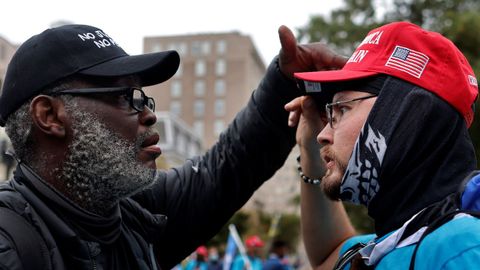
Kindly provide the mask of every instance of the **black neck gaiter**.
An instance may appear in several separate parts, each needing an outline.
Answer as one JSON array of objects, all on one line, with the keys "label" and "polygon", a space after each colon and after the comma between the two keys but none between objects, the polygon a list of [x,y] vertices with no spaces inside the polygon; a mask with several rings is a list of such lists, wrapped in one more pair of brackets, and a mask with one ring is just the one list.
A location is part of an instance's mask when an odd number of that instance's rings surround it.
[{"label": "black neck gaiter", "polygon": [[[64,222],[69,223],[85,240],[98,242],[102,244],[110,244],[116,241],[120,235],[121,231],[121,215],[119,206],[117,205],[109,211],[107,215],[101,216],[83,209],[57,191],[37,175],[34,171],[24,164],[20,164],[15,174],[17,180],[18,179],[36,193],[36,196],[30,196],[27,188],[22,185],[16,185],[17,190],[21,192],[37,210],[42,212],[44,216],[49,216],[48,221],[57,220],[60,216],[62,221],[58,220],[55,224],[51,224],[51,227],[59,226]],[[65,233],[65,238],[71,237],[75,233]],[[65,227],[53,231],[66,231]]]},{"label": "black neck gaiter", "polygon": [[464,119],[454,108],[434,94],[422,88],[392,77],[388,77],[357,140],[341,185],[341,200],[366,205],[370,216],[374,219],[376,234],[381,236],[400,227],[411,217],[425,207],[444,198],[450,194],[456,192],[466,176],[475,169],[476,161],[474,149]]}]

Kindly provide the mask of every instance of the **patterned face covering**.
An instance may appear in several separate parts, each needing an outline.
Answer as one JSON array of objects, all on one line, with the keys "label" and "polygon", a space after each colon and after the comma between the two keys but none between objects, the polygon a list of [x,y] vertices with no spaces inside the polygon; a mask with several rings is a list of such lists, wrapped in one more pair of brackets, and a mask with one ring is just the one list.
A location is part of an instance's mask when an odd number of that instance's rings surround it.
[{"label": "patterned face covering", "polygon": [[342,200],[367,206],[369,214],[374,220],[377,234],[382,235],[399,227],[414,214],[425,207],[456,191],[466,175],[475,169],[476,163],[475,155],[465,122],[461,115],[448,104],[435,95],[419,87],[393,77],[387,77],[377,99],[356,142],[341,184],[340,196]]},{"label": "patterned face covering", "polygon": [[[379,173],[387,147],[385,140],[385,138],[378,130],[374,131],[371,126],[367,123],[365,128],[360,134],[354,149],[344,176],[344,180],[341,187],[341,195],[343,200],[347,200],[356,204],[362,204],[368,206],[370,201],[378,192],[380,187],[379,182]],[[365,147],[359,147],[361,143]]]}]

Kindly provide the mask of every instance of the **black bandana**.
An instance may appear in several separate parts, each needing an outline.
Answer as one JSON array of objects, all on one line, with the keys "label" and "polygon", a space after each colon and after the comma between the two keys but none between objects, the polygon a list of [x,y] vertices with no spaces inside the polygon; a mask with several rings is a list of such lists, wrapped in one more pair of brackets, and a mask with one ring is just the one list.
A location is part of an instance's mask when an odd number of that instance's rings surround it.
[{"label": "black bandana", "polygon": [[476,163],[474,149],[463,117],[447,103],[435,95],[419,87],[393,77],[388,77],[357,140],[340,188],[342,200],[367,206],[371,217],[375,220],[376,233],[381,236],[399,227],[418,211],[456,191],[464,178],[475,169]]}]

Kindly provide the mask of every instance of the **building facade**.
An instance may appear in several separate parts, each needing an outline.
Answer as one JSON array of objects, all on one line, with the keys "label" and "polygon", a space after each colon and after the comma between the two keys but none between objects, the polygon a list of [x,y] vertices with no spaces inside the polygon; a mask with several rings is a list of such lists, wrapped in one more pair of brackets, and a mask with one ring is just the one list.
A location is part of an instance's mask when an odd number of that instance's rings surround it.
[{"label": "building facade", "polygon": [[[10,177],[14,165],[13,160],[9,155],[5,155],[5,151],[10,147],[10,143],[8,138],[5,133],[3,128],[0,126],[0,181],[4,180]],[[9,62],[18,47],[18,45],[10,43],[9,41],[4,38],[0,36],[0,89],[2,88],[5,76],[5,73]]]},{"label": "building facade", "polygon": [[9,62],[18,47],[18,45],[13,44],[4,38],[0,36],[0,90],[2,86],[3,85],[5,73]]},{"label": "building facade", "polygon": [[156,161],[158,169],[166,169],[183,164],[187,158],[199,155],[203,153],[203,148],[201,139],[195,134],[189,126],[176,116],[168,112],[159,112],[155,112],[157,119],[157,121],[154,128],[159,132],[160,140],[157,145],[162,149],[162,154]]},{"label": "building facade", "polygon": [[206,147],[209,147],[215,143],[220,133],[234,117],[237,112],[243,107],[265,72],[265,67],[250,37],[235,32],[220,34],[203,34],[172,36],[148,37],[144,38],[144,49],[145,53],[167,50],[176,50],[180,55],[181,60],[180,67],[175,76],[165,83],[148,88],[147,93],[155,98],[157,108],[162,111],[169,111],[180,118],[193,128],[194,132],[202,138]]},{"label": "building facade", "polygon": [[[147,94],[155,98],[157,110],[168,111],[177,116],[193,128],[194,133],[202,138],[205,147],[209,149],[217,140],[219,135],[233,119],[236,114],[246,105],[253,91],[258,85],[266,70],[265,65],[261,59],[250,37],[236,32],[226,32],[228,33],[200,34],[150,37],[144,38],[144,52],[149,53],[167,50],[176,50],[180,55],[181,62],[179,70],[176,75],[166,82],[146,89]],[[292,154],[282,168],[266,183],[259,189],[245,206],[245,210],[260,210],[268,212],[298,212],[298,206],[294,202],[299,193],[299,186],[294,154]]]}]

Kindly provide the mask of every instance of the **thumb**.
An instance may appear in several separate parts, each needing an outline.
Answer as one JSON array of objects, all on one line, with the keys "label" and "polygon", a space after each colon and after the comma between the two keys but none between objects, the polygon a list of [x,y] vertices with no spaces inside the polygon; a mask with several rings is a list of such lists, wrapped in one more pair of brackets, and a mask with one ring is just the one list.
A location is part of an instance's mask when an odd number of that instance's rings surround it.
[{"label": "thumb", "polygon": [[296,58],[296,53],[297,43],[294,35],[291,30],[287,27],[283,25],[279,27],[278,32],[281,45],[280,56],[281,60],[285,63],[287,63],[291,61]]},{"label": "thumb", "polygon": [[302,108],[302,112],[303,116],[307,119],[313,119],[318,116],[316,105],[312,97],[308,96],[303,96],[302,102],[301,104]]}]

